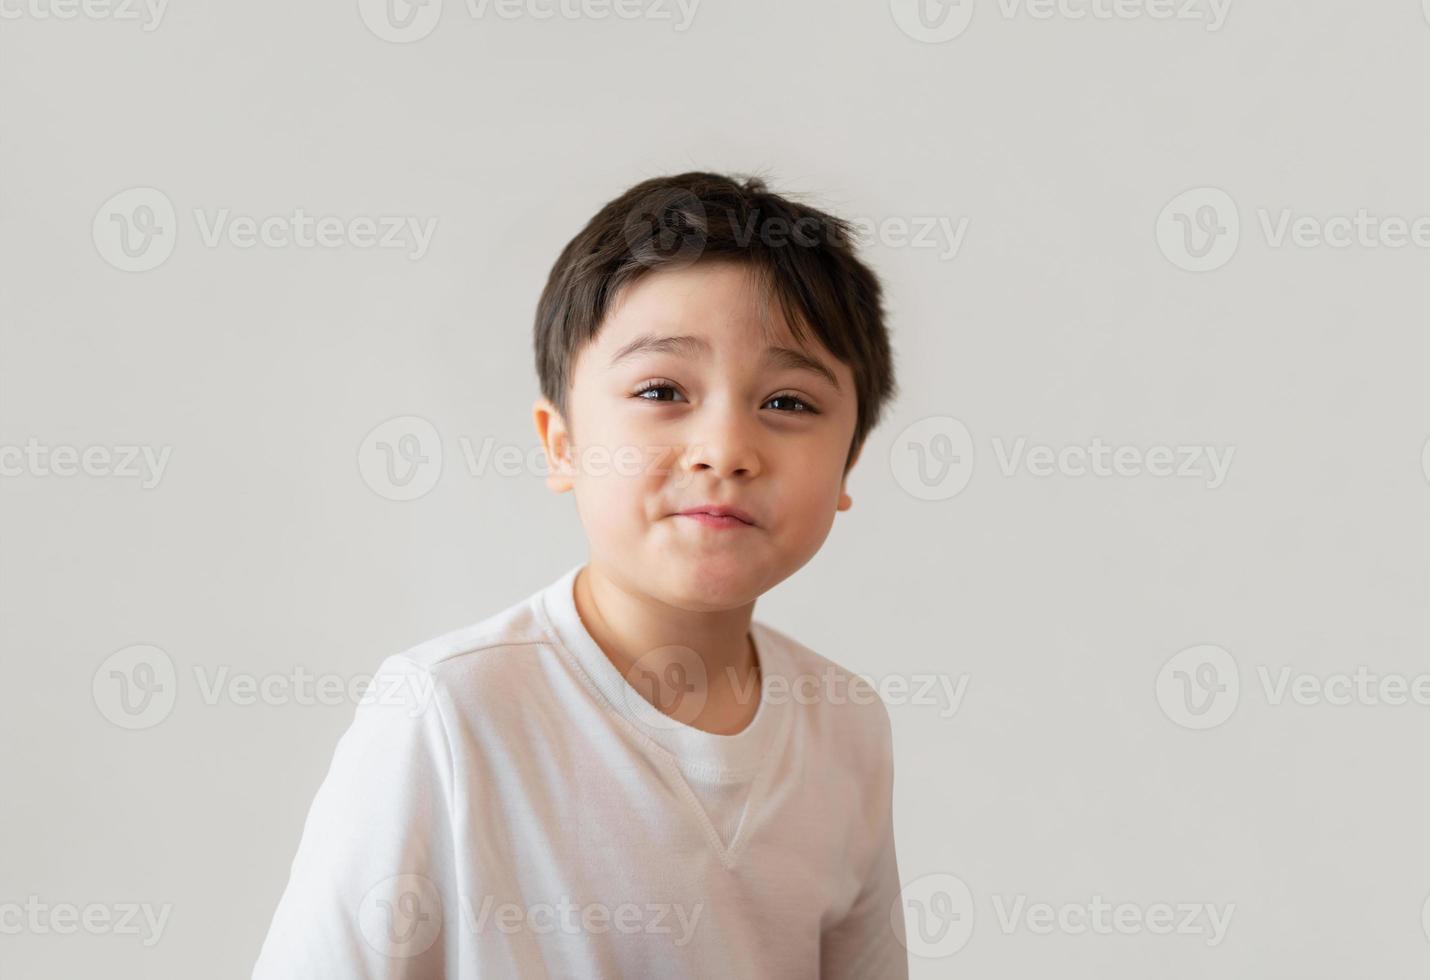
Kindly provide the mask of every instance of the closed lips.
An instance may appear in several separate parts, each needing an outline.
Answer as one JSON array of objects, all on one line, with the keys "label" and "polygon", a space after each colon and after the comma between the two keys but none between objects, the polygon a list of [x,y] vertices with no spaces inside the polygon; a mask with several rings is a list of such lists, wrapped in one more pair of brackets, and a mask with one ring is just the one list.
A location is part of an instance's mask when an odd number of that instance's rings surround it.
[{"label": "closed lips", "polygon": [[687,509],[679,512],[679,516],[707,515],[713,517],[734,519],[746,524],[755,525],[754,520],[749,514],[736,508],[720,506],[701,506]]}]

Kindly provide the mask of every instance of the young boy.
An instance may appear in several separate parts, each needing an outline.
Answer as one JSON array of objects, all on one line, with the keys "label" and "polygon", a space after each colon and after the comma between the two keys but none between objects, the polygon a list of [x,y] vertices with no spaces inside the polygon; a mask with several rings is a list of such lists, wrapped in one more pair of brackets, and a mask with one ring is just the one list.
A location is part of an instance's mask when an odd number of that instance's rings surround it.
[{"label": "young boy", "polygon": [[534,342],[542,395],[533,410],[555,492],[571,491],[589,541],[589,559],[502,613],[384,661],[315,798],[254,978],[359,978],[906,978],[907,965],[891,813],[892,769],[889,715],[867,684],[751,615],[757,599],[813,558],[839,512],[850,508],[845,479],[895,386],[878,280],[855,256],[847,223],[769,192],[760,180],[690,173],[644,181],[604,207],[560,254],[538,305]]}]

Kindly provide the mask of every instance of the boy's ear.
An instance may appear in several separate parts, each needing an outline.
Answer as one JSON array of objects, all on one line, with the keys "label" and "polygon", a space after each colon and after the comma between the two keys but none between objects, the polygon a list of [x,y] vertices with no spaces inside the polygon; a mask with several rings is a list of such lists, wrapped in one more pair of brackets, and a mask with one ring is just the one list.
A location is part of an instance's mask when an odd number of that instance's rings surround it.
[{"label": "boy's ear", "polygon": [[547,459],[548,471],[545,482],[552,491],[562,493],[572,489],[573,477],[570,459],[572,446],[571,433],[560,413],[545,396],[538,398],[533,406],[534,422]]},{"label": "boy's ear", "polygon": [[852,454],[841,481],[841,490],[837,511],[848,511],[852,506],[852,499],[847,492],[847,485],[848,475],[857,461],[862,450],[862,443]]}]

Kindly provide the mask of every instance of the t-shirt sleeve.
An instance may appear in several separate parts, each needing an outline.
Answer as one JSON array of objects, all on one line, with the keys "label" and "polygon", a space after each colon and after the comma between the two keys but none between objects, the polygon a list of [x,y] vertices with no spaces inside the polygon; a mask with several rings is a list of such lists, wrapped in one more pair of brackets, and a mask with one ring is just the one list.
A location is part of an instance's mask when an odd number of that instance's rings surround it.
[{"label": "t-shirt sleeve", "polygon": [[893,776],[892,743],[887,710],[879,703],[882,771],[870,783],[879,800],[878,817],[873,832],[873,857],[859,893],[849,910],[839,922],[825,930],[821,938],[821,980],[906,980],[909,974],[901,890],[892,821],[892,794]]},{"label": "t-shirt sleeve", "polygon": [[452,757],[434,674],[403,656],[385,659],[362,698],[350,726],[339,740],[329,769],[311,805],[287,882],[252,974],[253,980],[418,980],[455,975],[457,896],[454,878]]}]

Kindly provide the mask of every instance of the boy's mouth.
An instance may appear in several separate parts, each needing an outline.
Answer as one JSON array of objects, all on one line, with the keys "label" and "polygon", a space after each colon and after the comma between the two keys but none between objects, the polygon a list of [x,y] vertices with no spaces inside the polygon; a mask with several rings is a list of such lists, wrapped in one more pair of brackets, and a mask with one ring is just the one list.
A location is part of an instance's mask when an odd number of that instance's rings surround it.
[{"label": "boy's mouth", "polygon": [[675,516],[688,518],[709,527],[726,527],[731,528],[756,526],[753,517],[744,511],[733,507],[713,505],[700,505],[680,511]]}]

